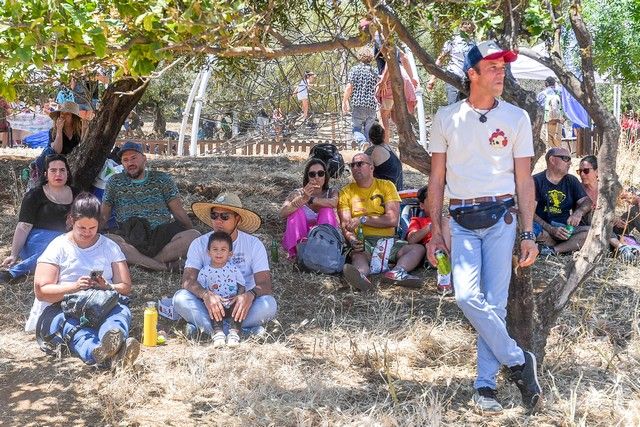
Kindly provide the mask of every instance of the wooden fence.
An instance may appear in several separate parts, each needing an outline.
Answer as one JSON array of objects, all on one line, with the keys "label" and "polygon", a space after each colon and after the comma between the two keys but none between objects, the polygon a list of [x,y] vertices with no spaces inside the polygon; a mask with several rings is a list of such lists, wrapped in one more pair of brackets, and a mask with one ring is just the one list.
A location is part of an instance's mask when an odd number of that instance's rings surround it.
[{"label": "wooden fence", "polygon": [[[308,154],[314,145],[322,143],[330,143],[336,145],[339,150],[356,149],[356,144],[352,145],[351,142],[319,139],[290,139],[284,138],[278,141],[266,139],[243,141],[202,140],[198,142],[196,155],[200,156],[215,155],[278,155],[288,153],[293,153]],[[178,140],[158,140],[129,139],[125,140],[116,140],[116,146],[120,146],[126,141],[133,141],[143,145],[145,152],[151,154],[167,156],[174,156],[178,155],[177,149],[178,145]],[[185,142],[183,153],[184,157],[189,155],[189,144]]]}]

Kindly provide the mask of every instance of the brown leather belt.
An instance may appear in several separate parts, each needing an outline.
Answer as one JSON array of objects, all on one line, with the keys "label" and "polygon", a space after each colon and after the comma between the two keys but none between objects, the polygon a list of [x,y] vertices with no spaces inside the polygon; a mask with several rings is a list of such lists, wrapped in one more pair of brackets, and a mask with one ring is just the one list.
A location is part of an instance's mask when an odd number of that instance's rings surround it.
[{"label": "brown leather belt", "polygon": [[502,194],[504,195],[492,196],[486,196],[469,199],[450,199],[450,205],[471,205],[481,203],[497,201],[502,201],[514,198],[512,194]]}]

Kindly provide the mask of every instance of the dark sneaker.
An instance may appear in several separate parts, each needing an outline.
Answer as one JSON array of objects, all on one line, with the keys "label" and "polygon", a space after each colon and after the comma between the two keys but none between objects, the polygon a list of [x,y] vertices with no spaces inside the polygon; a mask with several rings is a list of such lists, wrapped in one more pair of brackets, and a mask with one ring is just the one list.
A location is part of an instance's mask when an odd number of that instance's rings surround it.
[{"label": "dark sneaker", "polygon": [[523,365],[510,368],[511,372],[509,379],[510,381],[514,382],[521,392],[523,405],[529,409],[532,413],[537,410],[542,401],[542,391],[538,381],[537,374],[536,358],[534,354],[528,351],[524,351],[525,364]]},{"label": "dark sneaker", "polygon": [[502,405],[497,401],[496,395],[496,391],[488,387],[481,387],[477,389],[472,398],[476,410],[478,410],[481,414],[485,414],[489,415],[501,413],[503,409]]},{"label": "dark sneaker", "polygon": [[546,245],[540,244],[539,247],[539,255],[542,256],[557,256],[557,254],[554,248]]},{"label": "dark sneaker", "polygon": [[137,358],[139,354],[140,350],[140,343],[134,338],[131,337],[127,339],[113,359],[112,364],[112,368],[117,368],[126,369],[132,366]]},{"label": "dark sneaker", "polygon": [[11,283],[14,279],[14,277],[7,271],[0,271],[0,284],[7,284]]},{"label": "dark sneaker", "polygon": [[352,286],[364,292],[370,291],[373,286],[371,282],[367,279],[365,275],[360,272],[357,268],[350,264],[345,264],[343,268],[343,274],[347,282]]},{"label": "dark sneaker", "polygon": [[402,268],[398,268],[384,273],[383,277],[383,281],[397,285],[407,287],[414,288],[418,288],[422,287],[423,283],[423,279],[412,275]]},{"label": "dark sneaker", "polygon": [[618,256],[622,262],[627,263],[633,263],[637,261],[639,252],[636,248],[626,245],[621,245],[618,249]]},{"label": "dark sneaker", "polygon": [[103,365],[112,358],[113,358],[120,349],[124,341],[123,332],[119,329],[111,329],[105,333],[99,345],[93,349],[92,354],[94,360],[97,365]]}]

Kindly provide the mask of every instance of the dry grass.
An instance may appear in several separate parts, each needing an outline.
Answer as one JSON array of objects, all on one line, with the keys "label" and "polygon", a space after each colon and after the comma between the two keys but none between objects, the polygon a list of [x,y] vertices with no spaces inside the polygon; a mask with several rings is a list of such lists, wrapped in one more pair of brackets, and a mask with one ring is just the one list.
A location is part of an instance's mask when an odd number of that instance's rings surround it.
[{"label": "dry grass", "polygon": [[[501,378],[499,396],[507,408],[503,415],[489,419],[475,414],[469,405],[475,371],[475,336],[451,298],[441,298],[431,291],[435,286],[434,272],[420,272],[427,280],[423,291],[384,287],[372,295],[363,296],[346,289],[339,278],[297,272],[281,253],[281,260],[273,266],[274,286],[280,308],[277,322],[268,325],[269,337],[263,342],[248,339],[236,350],[215,350],[208,344],[187,343],[179,334],[180,325],[162,321],[160,326],[170,332],[167,346],[143,350],[137,370],[112,374],[89,369],[76,359],[50,360],[39,351],[32,337],[21,331],[34,297],[30,281],[0,288],[0,425],[212,425],[305,426],[362,425],[387,426],[464,425],[640,425],[640,388],[639,269],[609,258],[599,265],[594,276],[576,295],[551,334],[545,364],[541,372],[546,401],[544,412],[528,417],[519,406],[518,391]],[[289,190],[299,184],[302,161],[284,158],[202,158],[153,161],[152,167],[174,173],[187,203],[215,196],[223,187],[240,193],[244,203],[260,213],[265,223],[258,235],[267,244],[283,230],[276,211]],[[172,294],[179,286],[178,274],[156,274],[133,267],[134,291],[132,306],[134,314],[133,336],[140,336],[143,302]],[[10,188],[16,182],[11,170],[19,170],[27,160],[5,159],[0,169],[2,210],[0,221],[0,256],[7,254],[16,219]],[[551,277],[559,272],[567,259],[539,261],[535,273]],[[421,186],[425,177],[409,172],[405,179],[410,185]]]}]

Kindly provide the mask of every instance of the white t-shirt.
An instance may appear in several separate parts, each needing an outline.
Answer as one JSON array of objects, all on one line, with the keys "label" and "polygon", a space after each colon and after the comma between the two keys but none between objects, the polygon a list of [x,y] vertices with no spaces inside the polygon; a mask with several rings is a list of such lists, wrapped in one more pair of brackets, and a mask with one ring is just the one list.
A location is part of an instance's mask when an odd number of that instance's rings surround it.
[{"label": "white t-shirt", "polygon": [[[102,277],[108,282],[112,282],[113,275],[112,263],[127,260],[117,244],[104,236],[100,235],[96,243],[88,248],[80,248],[70,240],[67,234],[63,234],[52,241],[38,259],[38,263],[46,263],[55,265],[59,267],[59,275],[58,282],[75,282],[82,276],[87,276],[93,271],[102,271]],[[24,330],[28,332],[34,331],[39,317],[50,303],[41,301],[36,298],[33,305]]]},{"label": "white t-shirt", "polygon": [[[529,117],[525,110],[503,101],[486,115],[487,121],[483,123],[479,121],[480,115],[472,109],[466,101],[459,102],[440,108],[434,117],[431,132],[430,148],[432,153],[446,153],[446,196],[450,198],[468,199],[476,197],[510,194],[515,193],[514,158],[532,157],[534,153],[531,125]],[[483,113],[487,110],[478,110]]]},{"label": "white t-shirt", "polygon": [[[238,294],[238,286],[244,286],[245,282],[244,278],[237,267],[231,263],[226,263],[223,267],[217,268],[210,265],[203,267],[199,272],[197,279],[199,283],[205,288],[225,299],[232,298]],[[226,309],[230,307],[232,301],[222,302]]]},{"label": "white t-shirt", "polygon": [[[238,230],[238,236],[233,242],[233,255],[230,262],[236,265],[244,277],[246,291],[252,290],[255,286],[254,274],[263,271],[269,271],[269,267],[266,249],[260,240],[256,237]],[[194,239],[189,248],[185,264],[185,268],[193,268],[199,270],[212,264],[208,253],[207,248],[209,237],[213,231]]]}]

